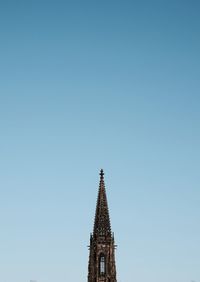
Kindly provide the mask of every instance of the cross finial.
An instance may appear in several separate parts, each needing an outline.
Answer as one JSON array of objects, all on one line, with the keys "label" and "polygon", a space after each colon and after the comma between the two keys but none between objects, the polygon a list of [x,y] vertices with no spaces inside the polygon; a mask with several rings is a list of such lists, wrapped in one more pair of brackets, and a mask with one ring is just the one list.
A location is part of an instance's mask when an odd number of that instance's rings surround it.
[{"label": "cross finial", "polygon": [[104,172],[102,168],[100,171],[100,174],[101,180],[104,176]]}]

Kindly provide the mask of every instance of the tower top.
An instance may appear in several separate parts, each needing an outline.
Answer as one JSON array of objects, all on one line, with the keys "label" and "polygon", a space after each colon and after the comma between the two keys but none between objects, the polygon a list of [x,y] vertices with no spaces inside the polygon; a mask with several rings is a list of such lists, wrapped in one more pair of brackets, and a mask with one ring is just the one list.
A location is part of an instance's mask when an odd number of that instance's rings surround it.
[{"label": "tower top", "polygon": [[96,210],[94,224],[93,234],[90,235],[89,257],[88,270],[88,282],[117,282],[116,276],[115,253],[115,245],[114,236],[111,232],[111,228],[109,216],[109,212],[106,194],[104,179],[104,172],[102,168],[99,173],[100,175],[99,189],[98,193],[96,206]]},{"label": "tower top", "polygon": [[107,200],[105,185],[104,180],[104,172],[102,168],[100,171],[100,175],[99,190],[97,199],[96,212],[95,217],[94,228],[93,232],[94,236],[99,237],[111,237],[111,227],[110,222],[108,205]]}]

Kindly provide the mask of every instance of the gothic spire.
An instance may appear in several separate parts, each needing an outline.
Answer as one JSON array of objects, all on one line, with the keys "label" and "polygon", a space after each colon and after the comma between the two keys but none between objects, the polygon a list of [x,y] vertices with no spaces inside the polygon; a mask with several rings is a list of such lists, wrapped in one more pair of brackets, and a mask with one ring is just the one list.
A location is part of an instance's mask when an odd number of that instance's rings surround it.
[{"label": "gothic spire", "polygon": [[111,227],[110,223],[108,206],[106,193],[104,179],[104,174],[103,169],[101,169],[100,174],[99,192],[98,193],[95,218],[93,234],[96,237],[111,237]]},{"label": "gothic spire", "polygon": [[116,276],[115,253],[115,246],[114,237],[111,233],[111,227],[110,223],[108,206],[105,187],[104,180],[104,173],[101,168],[100,175],[100,179],[99,188],[96,207],[96,212],[95,217],[93,234],[91,234],[90,239],[89,253],[88,272],[88,282],[117,282]]}]

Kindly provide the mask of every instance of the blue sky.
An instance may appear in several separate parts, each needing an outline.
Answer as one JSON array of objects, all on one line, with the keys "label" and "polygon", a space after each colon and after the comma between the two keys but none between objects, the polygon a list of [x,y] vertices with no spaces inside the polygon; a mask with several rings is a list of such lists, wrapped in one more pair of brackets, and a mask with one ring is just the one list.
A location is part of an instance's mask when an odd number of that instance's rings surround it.
[{"label": "blue sky", "polygon": [[200,33],[199,1],[172,0],[146,1],[0,1],[0,214],[0,282],[26,282],[32,280],[46,282],[87,281],[87,271],[89,234],[92,230],[98,185],[100,168],[104,168],[112,225],[118,247],[116,254],[118,282],[157,282],[200,282],[200,207],[199,203],[200,131]]}]

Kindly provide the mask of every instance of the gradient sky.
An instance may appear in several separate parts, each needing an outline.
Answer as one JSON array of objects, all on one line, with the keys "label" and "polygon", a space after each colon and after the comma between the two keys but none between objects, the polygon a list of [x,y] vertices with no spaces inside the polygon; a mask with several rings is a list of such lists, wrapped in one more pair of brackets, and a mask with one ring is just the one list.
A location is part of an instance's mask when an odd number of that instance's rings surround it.
[{"label": "gradient sky", "polygon": [[99,169],[104,167],[112,227],[118,247],[116,253],[118,282],[200,282],[200,129],[200,0],[102,1],[0,0],[0,227],[0,282],[28,282],[33,279],[39,282],[78,282],[87,281],[87,272],[89,235],[92,230],[99,178]]}]

